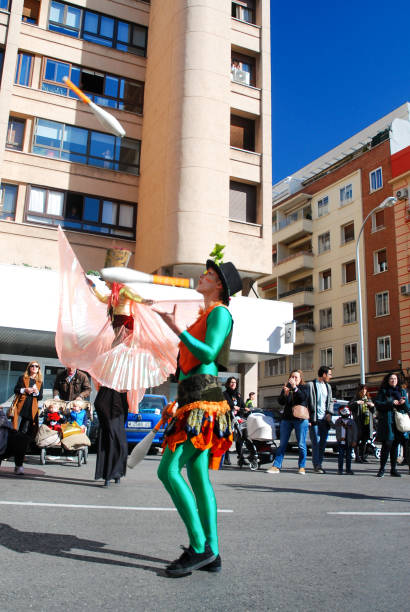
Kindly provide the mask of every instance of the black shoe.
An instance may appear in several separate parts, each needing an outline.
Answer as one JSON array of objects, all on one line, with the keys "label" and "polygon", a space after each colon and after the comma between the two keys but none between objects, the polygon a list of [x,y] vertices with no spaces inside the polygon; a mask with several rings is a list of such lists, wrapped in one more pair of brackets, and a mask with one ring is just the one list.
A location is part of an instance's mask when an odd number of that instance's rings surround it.
[{"label": "black shoe", "polygon": [[120,477],[116,478],[114,480],[115,484],[120,484]]},{"label": "black shoe", "polygon": [[218,553],[218,555],[215,559],[215,560],[204,566],[200,568],[199,567],[200,571],[206,571],[214,573],[220,572],[222,568],[222,564],[220,555]]},{"label": "black shoe", "polygon": [[238,464],[240,467],[243,466],[249,466],[249,461],[246,460],[246,459],[239,457],[238,460]]},{"label": "black shoe", "polygon": [[369,463],[368,459],[366,457],[362,457],[362,463]]},{"label": "black shoe", "polygon": [[394,477],[401,477],[401,474],[396,470],[392,470],[390,473],[391,476]]},{"label": "black shoe", "polygon": [[354,472],[351,470],[346,470],[346,474],[350,475],[354,475]]},{"label": "black shoe", "polygon": [[380,478],[384,477],[384,469],[380,469],[377,474],[377,477]]},{"label": "black shoe", "polygon": [[338,475],[343,475],[343,470],[338,470]]},{"label": "black shoe", "polygon": [[364,459],[361,457],[357,457],[355,460],[356,463],[364,463]]},{"label": "black shoe", "polygon": [[104,484],[103,486],[105,487],[109,487],[110,483],[110,480],[106,480],[105,479]]},{"label": "black shoe", "polygon": [[206,545],[203,553],[196,553],[192,547],[187,548],[183,547],[184,551],[180,558],[176,560],[168,566],[167,566],[165,570],[168,575],[177,577],[190,574],[194,570],[199,569],[209,564],[215,560],[217,556],[213,553],[208,544]]}]

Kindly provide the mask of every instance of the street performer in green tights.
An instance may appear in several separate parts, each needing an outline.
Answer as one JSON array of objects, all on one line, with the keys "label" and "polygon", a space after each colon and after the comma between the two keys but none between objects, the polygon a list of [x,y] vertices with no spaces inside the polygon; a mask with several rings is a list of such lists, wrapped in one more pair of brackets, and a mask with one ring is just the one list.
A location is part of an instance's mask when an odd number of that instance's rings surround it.
[{"label": "street performer in green tights", "polygon": [[[217,573],[221,568],[221,558],[219,554],[217,530],[217,507],[214,493],[209,477],[208,469],[218,469],[222,455],[228,450],[232,442],[232,424],[228,404],[217,381],[218,370],[227,370],[233,321],[228,308],[230,296],[242,289],[242,283],[238,271],[231,262],[218,264],[209,259],[206,264],[207,271],[200,277],[197,289],[204,297],[204,308],[195,322],[185,331],[180,331],[175,322],[175,310],[172,315],[159,313],[167,324],[180,337],[179,370],[179,380],[177,404],[169,406],[167,416],[172,417],[165,434],[165,449],[158,471],[158,475],[172,499],[189,535],[189,548],[185,548],[183,554],[165,569],[169,576],[185,576],[197,568]],[[192,490],[180,473],[185,465]]]}]

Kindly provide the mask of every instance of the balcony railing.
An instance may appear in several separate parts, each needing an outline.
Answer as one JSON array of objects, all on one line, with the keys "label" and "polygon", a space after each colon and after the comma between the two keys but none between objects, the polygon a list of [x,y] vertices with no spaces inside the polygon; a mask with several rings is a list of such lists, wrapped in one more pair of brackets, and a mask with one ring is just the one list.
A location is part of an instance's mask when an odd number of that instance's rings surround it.
[{"label": "balcony railing", "polygon": [[313,323],[298,323],[296,326],[296,330],[299,331],[315,331],[315,327]]},{"label": "balcony railing", "polygon": [[313,255],[313,251],[311,250],[303,250],[292,254],[282,259],[277,262],[276,266],[282,264],[295,258],[300,256],[307,255]]},{"label": "balcony railing", "polygon": [[273,225],[272,228],[272,232],[274,233],[279,231],[286,227],[302,219],[305,219],[312,220],[312,216],[308,214],[304,214],[301,212],[299,212],[295,215],[289,216]]},{"label": "balcony railing", "polygon": [[299,293],[304,292],[313,292],[313,287],[299,287],[279,294],[279,299],[282,298]]}]

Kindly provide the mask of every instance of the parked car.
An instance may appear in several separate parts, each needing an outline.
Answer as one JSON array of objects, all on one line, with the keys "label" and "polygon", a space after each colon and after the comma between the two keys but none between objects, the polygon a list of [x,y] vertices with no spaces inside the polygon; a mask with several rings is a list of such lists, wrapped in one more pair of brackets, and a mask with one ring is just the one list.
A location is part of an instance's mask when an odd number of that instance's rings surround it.
[{"label": "parked car", "polygon": [[[162,411],[167,404],[167,398],[162,395],[157,395],[145,394],[139,405],[139,414],[129,413],[125,424],[127,440],[129,444],[133,445],[139,443],[157,424],[161,418]],[[159,446],[162,444],[165,428],[162,427],[154,437],[152,446]]]}]

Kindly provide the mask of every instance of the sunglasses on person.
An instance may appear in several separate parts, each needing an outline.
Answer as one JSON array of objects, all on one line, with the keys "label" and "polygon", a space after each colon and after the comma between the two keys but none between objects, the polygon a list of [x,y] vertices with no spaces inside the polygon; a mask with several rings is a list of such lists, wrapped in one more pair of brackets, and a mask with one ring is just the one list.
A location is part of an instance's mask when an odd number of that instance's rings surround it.
[{"label": "sunglasses on person", "polygon": [[31,364],[30,367],[40,368],[38,367],[40,367],[39,364]]}]

